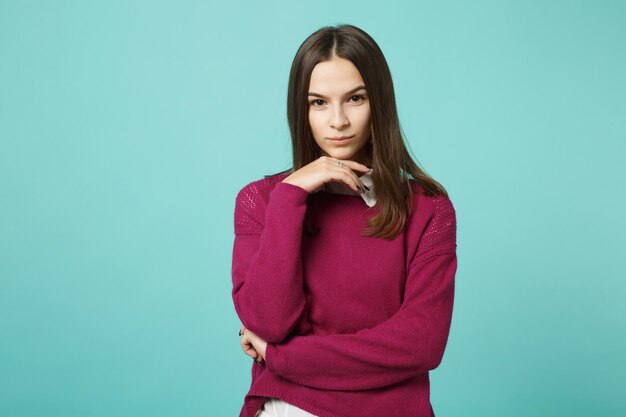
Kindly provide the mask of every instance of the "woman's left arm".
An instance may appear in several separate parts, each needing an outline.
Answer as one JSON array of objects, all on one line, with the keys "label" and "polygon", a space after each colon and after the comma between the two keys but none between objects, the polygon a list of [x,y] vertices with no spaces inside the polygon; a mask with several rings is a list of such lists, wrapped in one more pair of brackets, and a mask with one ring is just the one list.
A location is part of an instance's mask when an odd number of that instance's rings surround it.
[{"label": "woman's left arm", "polygon": [[315,335],[296,336],[280,344],[268,343],[263,356],[270,371],[299,384],[321,389],[336,390],[361,390],[377,388],[399,382],[436,368],[441,362],[449,334],[453,309],[455,276],[457,267],[456,244],[456,218],[451,203],[447,199],[423,236],[428,236],[423,242],[430,242],[417,253],[408,270],[403,304],[396,314],[373,328],[364,329],[353,334]]},{"label": "woman's left arm", "polygon": [[441,362],[447,341],[452,317],[454,290],[454,278],[457,265],[456,253],[448,253],[434,256],[413,266],[409,272],[411,282],[407,290],[405,302],[400,310],[391,318],[375,327],[362,330],[354,334],[339,334],[322,336],[314,335],[295,336],[282,344],[268,343],[264,352],[265,362],[270,371],[297,383],[320,389],[339,390],[362,390],[376,388],[399,382],[436,368]]}]

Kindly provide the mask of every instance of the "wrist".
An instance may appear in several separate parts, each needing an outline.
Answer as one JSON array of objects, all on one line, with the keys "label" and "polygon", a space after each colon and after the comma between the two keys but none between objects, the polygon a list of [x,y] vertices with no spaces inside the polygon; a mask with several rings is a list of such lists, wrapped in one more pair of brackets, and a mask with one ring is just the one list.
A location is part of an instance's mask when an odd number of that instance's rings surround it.
[{"label": "wrist", "polygon": [[[290,188],[296,187],[299,190],[305,191],[307,194],[311,192],[305,188],[305,187],[294,181],[290,180],[288,179],[290,178],[286,178],[280,183],[287,184],[289,189]],[[294,190],[292,191],[296,191],[298,190]]]}]

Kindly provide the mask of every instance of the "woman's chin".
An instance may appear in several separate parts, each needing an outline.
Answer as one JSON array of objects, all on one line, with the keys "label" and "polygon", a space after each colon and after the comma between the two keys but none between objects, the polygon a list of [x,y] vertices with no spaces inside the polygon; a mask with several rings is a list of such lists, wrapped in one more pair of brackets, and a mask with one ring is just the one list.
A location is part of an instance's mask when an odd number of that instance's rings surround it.
[{"label": "woman's chin", "polygon": [[334,159],[343,160],[349,160],[359,162],[359,159],[363,159],[359,157],[355,154],[356,153],[349,150],[332,150],[334,151],[326,152],[325,155],[327,156]]}]

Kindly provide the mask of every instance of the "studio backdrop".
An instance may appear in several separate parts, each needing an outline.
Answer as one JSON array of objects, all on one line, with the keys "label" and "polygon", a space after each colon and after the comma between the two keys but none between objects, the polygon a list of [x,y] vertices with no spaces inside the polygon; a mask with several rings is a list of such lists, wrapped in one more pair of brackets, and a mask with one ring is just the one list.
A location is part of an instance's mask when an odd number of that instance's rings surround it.
[{"label": "studio backdrop", "polygon": [[252,360],[239,348],[239,321],[230,295],[234,197],[246,183],[291,167],[291,157],[286,115],[287,80],[292,58],[303,39],[319,27],[347,23],[362,27],[379,43],[391,68],[403,132],[422,168],[445,186],[457,211],[458,267],[452,327],[443,361],[431,374],[431,401],[438,417],[626,416],[626,335],[625,214],[626,108],[626,4],[620,1],[474,1],[304,2],[282,1],[79,1],[31,2],[2,0],[0,12],[0,415],[14,417],[237,416],[250,383]]}]

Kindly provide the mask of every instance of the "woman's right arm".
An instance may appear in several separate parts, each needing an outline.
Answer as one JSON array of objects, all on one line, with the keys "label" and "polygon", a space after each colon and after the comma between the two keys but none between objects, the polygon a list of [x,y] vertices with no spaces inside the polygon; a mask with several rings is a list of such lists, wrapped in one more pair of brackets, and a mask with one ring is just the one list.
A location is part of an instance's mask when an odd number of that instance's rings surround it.
[{"label": "woman's right arm", "polygon": [[259,182],[244,187],[237,195],[235,207],[235,237],[233,249],[232,268],[233,289],[232,294],[236,311],[242,323],[265,340],[281,342],[294,330],[305,310],[306,302],[304,294],[301,255],[301,241],[303,222],[306,211],[307,191],[300,187],[282,182],[275,185],[267,202],[262,197]]},{"label": "woman's right arm", "polygon": [[308,194],[315,191],[327,182],[341,182],[356,190],[364,185],[352,170],[367,172],[370,168],[354,161],[344,160],[340,167],[334,158],[321,157],[291,174],[273,187],[267,202],[262,196],[261,182],[254,182],[243,188],[237,195],[235,207],[235,238],[233,250],[232,269],[233,288],[232,294],[236,311],[245,326],[267,342],[280,343],[296,328],[306,311],[301,254],[301,241]]}]

